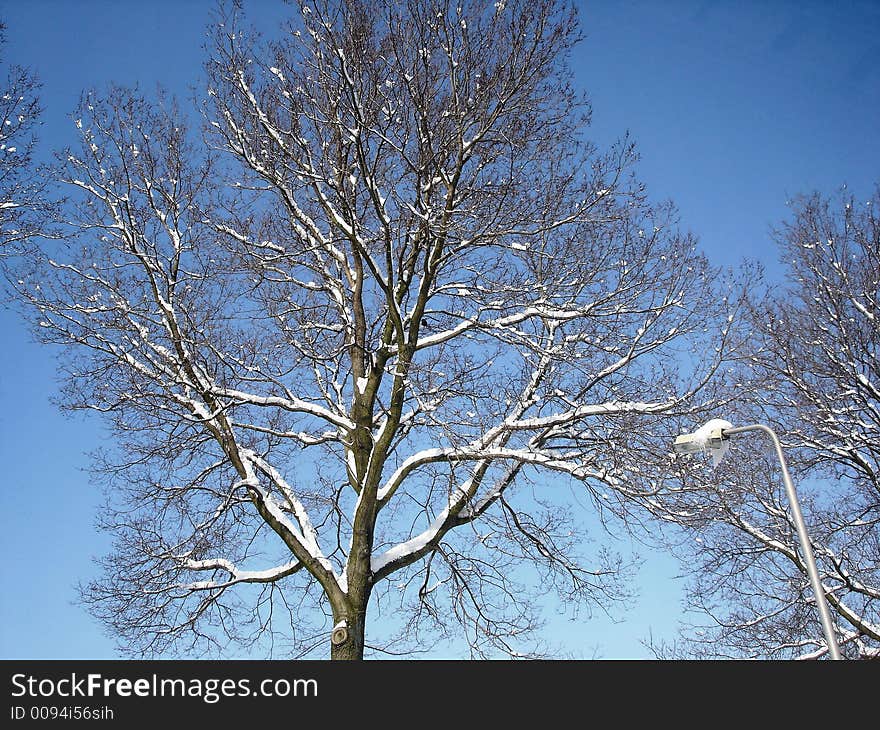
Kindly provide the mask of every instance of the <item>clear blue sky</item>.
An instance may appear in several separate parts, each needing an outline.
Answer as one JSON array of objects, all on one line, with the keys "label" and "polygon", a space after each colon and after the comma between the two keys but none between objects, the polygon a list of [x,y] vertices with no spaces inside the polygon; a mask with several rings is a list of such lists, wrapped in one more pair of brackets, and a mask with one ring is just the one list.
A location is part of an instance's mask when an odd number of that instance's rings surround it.
[{"label": "clear blue sky", "polygon": [[[733,266],[745,255],[776,267],[767,229],[786,215],[786,197],[815,189],[831,191],[845,182],[854,193],[866,196],[880,176],[880,2],[696,2],[654,1],[583,2],[585,40],[573,59],[578,81],[589,91],[595,112],[591,137],[604,146],[629,129],[641,149],[640,175],[655,198],[672,198],[680,208],[683,226],[695,232],[713,262]],[[94,574],[91,557],[103,553],[107,540],[93,528],[100,497],[88,479],[86,453],[107,436],[93,419],[63,419],[48,401],[56,387],[52,352],[34,344],[15,316],[4,308],[0,312],[0,456],[5,476],[0,494],[0,658],[93,658],[114,656],[112,643],[74,601],[74,583]],[[62,146],[74,139],[70,113],[82,89],[113,81],[150,90],[158,83],[181,92],[201,74],[203,36],[212,0],[0,0],[0,18],[7,24],[6,58],[35,69],[43,81],[44,124],[41,134],[44,149]],[[663,555],[649,555],[639,580],[642,596],[620,624],[602,620],[553,623],[553,633],[575,653],[621,659],[649,656],[639,641],[649,636],[671,638],[682,608],[674,564]],[[280,0],[262,0],[244,4],[257,23],[270,23],[286,11]]]}]

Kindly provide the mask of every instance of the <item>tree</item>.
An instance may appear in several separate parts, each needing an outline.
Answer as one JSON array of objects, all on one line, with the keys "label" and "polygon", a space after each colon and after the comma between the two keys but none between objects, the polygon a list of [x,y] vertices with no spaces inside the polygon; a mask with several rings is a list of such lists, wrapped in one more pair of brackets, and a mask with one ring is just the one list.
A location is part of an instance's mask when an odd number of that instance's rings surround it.
[{"label": "tree", "polygon": [[[0,54],[0,67],[5,70],[7,76],[0,87],[0,253],[12,242],[22,240],[30,231],[30,222],[27,215],[37,204],[37,193],[32,167],[35,133],[41,112],[37,95],[39,85],[35,77],[25,69],[15,65],[6,66],[4,57]],[[5,26],[0,22],[0,52],[5,44]]]},{"label": "tree", "polygon": [[[880,656],[880,383],[878,287],[880,283],[880,191],[866,202],[850,194],[802,196],[793,201],[791,219],[774,233],[789,282],[754,298],[750,321],[757,349],[742,377],[749,380],[750,402],[739,407],[740,422],[766,420],[783,439],[807,519],[815,555],[844,654],[852,658]],[[712,620],[685,644],[685,651],[704,656],[824,657],[826,649],[787,501],[779,486],[780,479],[775,456],[745,453],[751,446],[737,437],[738,456],[712,479],[724,485],[708,489],[695,527],[701,541],[692,596]]]},{"label": "tree", "polygon": [[[195,135],[174,102],[118,89],[87,95],[77,118],[82,148],[68,152],[59,174],[73,192],[64,213],[69,230],[67,247],[32,255],[17,290],[37,315],[35,330],[43,340],[64,345],[65,408],[96,410],[107,417],[116,443],[98,464],[109,489],[103,524],[117,536],[102,579],[84,587],[83,599],[133,653],[222,648],[227,642],[276,644],[301,655],[325,644],[332,625],[332,658],[362,658],[369,606],[398,607],[402,633],[378,648],[403,652],[423,644],[422,626],[443,637],[463,624],[473,654],[519,653],[540,624],[518,566],[532,566],[541,584],[575,606],[605,606],[622,596],[622,562],[609,550],[586,557],[565,487],[584,488],[598,509],[625,515],[657,492],[668,462],[669,417],[703,412],[714,370],[727,352],[727,308],[715,302],[715,277],[689,236],[679,234],[671,205],[652,205],[630,172],[636,155],[626,139],[602,155],[582,138],[590,107],[573,87],[566,59],[579,34],[574,9],[559,2],[347,2],[305,5],[276,43],[263,45],[235,12],[221,13],[214,24],[203,137]],[[718,321],[714,347],[705,339],[707,313]]]}]

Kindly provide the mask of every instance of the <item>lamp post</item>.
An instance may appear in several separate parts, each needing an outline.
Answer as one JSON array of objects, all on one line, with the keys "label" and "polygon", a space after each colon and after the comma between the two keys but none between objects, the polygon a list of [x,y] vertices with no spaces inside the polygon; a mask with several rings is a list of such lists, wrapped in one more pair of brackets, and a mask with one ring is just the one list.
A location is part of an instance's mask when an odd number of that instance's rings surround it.
[{"label": "lamp post", "polygon": [[771,438],[780,463],[787,497],[790,503],[797,533],[818,610],[830,657],[834,660],[841,660],[840,653],[830,614],[800,507],[779,439],[772,429],[762,424],[755,424],[739,427],[732,427],[728,422],[717,420],[708,423],[696,432],[677,436],[672,449],[677,453],[693,453],[707,449],[722,453],[726,446],[725,442],[733,435],[753,431],[763,432]]}]

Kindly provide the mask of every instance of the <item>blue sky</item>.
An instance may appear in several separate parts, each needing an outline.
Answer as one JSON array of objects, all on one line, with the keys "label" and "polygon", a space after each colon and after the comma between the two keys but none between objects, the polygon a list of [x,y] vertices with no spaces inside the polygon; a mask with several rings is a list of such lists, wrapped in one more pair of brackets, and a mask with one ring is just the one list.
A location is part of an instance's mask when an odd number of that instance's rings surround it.
[{"label": "blue sky", "polygon": [[[830,192],[845,183],[854,194],[866,197],[880,175],[880,2],[647,2],[582,2],[585,39],[572,60],[578,82],[591,94],[594,122],[588,136],[605,146],[629,129],[641,152],[640,175],[655,199],[672,198],[681,211],[682,226],[696,233],[711,261],[734,266],[745,256],[764,262],[773,276],[778,271],[767,231],[785,216],[787,197],[816,189]],[[54,359],[48,349],[36,346],[14,314],[0,310],[0,458],[6,476],[0,494],[0,658],[85,658],[114,656],[112,643],[74,601],[74,584],[94,573],[91,558],[104,552],[107,540],[92,527],[101,497],[89,482],[87,453],[108,436],[93,419],[61,417],[49,401],[56,388]],[[46,151],[73,141],[71,113],[82,90],[112,81],[151,90],[158,82],[181,93],[200,76],[204,33],[212,0],[77,0],[0,0],[0,18],[8,25],[5,58],[33,68],[43,81],[44,124],[40,134]],[[603,620],[552,623],[552,633],[575,653],[621,659],[649,656],[639,641],[649,636],[671,638],[681,613],[681,590],[670,558],[641,551],[648,562],[638,578],[642,596],[619,624]],[[256,24],[271,23],[286,11],[280,0],[244,2]]]}]

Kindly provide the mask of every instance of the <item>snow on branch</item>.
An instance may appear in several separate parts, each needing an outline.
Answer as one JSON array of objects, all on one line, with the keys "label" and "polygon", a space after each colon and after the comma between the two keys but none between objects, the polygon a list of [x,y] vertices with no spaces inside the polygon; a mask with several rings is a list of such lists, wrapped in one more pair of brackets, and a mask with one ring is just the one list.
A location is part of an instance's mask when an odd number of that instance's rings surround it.
[{"label": "snow on branch", "polygon": [[274,583],[300,570],[303,566],[300,561],[294,560],[282,565],[260,571],[246,570],[241,570],[229,561],[221,558],[201,560],[186,560],[181,563],[181,567],[186,570],[199,572],[206,571],[214,572],[223,571],[227,573],[229,577],[225,580],[205,580],[179,584],[177,587],[192,591],[211,591],[225,589],[240,583]]},{"label": "snow on branch", "polygon": [[298,398],[285,396],[262,396],[234,389],[216,387],[211,390],[215,395],[230,399],[236,403],[262,407],[279,408],[291,412],[310,415],[325,421],[343,430],[351,430],[354,426],[353,422],[344,415],[335,413],[319,405]]}]

